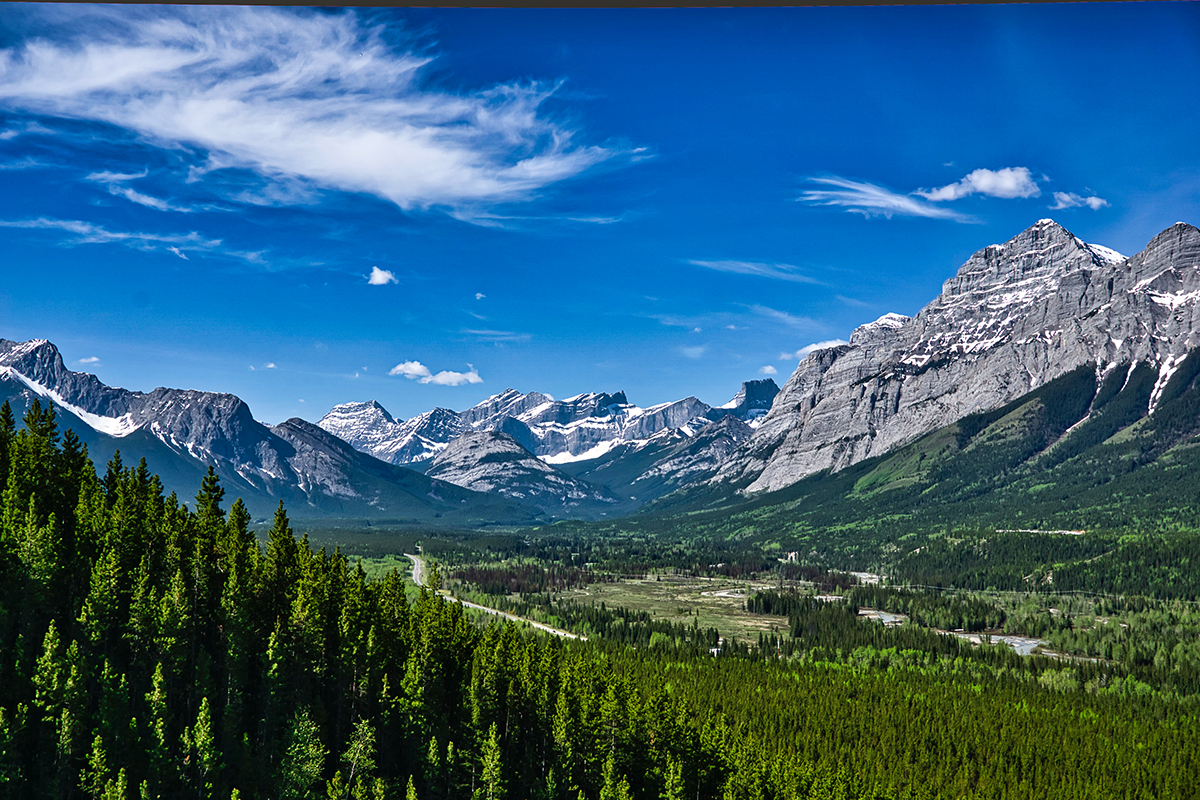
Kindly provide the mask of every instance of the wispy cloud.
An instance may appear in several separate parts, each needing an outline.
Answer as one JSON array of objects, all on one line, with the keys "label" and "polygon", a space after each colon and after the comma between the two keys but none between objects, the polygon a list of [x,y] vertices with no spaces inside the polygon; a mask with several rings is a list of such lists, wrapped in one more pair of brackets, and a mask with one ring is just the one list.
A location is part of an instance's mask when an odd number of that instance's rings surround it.
[{"label": "wispy cloud", "polygon": [[221,6],[112,8],[93,6],[74,9],[71,17],[46,13],[54,35],[19,43],[0,52],[0,106],[19,111],[108,123],[128,129],[163,147],[192,146],[208,151],[210,165],[193,173],[195,180],[216,169],[246,168],[284,189],[273,199],[283,203],[312,188],[375,194],[405,209],[439,207],[460,209],[528,198],[539,189],[578,174],[619,154],[612,148],[576,143],[577,131],[543,113],[542,106],[560,84],[535,82],[509,83],[474,91],[452,92],[428,88],[421,78],[433,58],[414,49],[401,52],[351,10],[335,14],[304,10]]},{"label": "wispy cloud", "polygon": [[156,245],[162,244],[188,247],[194,249],[213,250],[221,244],[220,239],[207,239],[194,232],[186,234],[162,234],[143,232],[131,232],[111,231],[101,226],[78,220],[62,220],[43,217],[31,220],[0,220],[0,227],[54,230],[73,235],[72,244],[108,243],[117,242],[145,249],[151,249]]},{"label": "wispy cloud", "polygon": [[448,386],[457,386],[465,384],[475,384],[482,383],[482,379],[473,365],[468,365],[470,371],[466,373],[451,371],[441,371],[435,374],[428,367],[417,361],[411,361],[398,364],[387,373],[392,376],[402,376],[411,380],[415,380],[419,383]]},{"label": "wispy cloud", "polygon": [[778,370],[774,366],[770,365],[764,365],[758,369],[759,374],[771,376],[778,374]]},{"label": "wispy cloud", "polygon": [[686,357],[690,359],[700,359],[708,349],[704,344],[700,346],[693,346],[681,347],[680,352]]},{"label": "wispy cloud", "polygon": [[525,342],[531,340],[531,334],[517,332],[496,330],[478,329],[464,329],[462,333],[472,336],[481,341],[494,343],[521,342]]},{"label": "wispy cloud", "polygon": [[1091,196],[1085,197],[1074,193],[1054,192],[1053,195],[1055,201],[1054,205],[1048,207],[1052,210],[1057,210],[1077,207],[1086,206],[1094,210],[1098,210],[1103,207],[1110,206],[1109,202],[1097,196]]},{"label": "wispy cloud", "polygon": [[130,187],[123,185],[127,182],[143,178],[148,175],[148,169],[140,173],[117,173],[106,171],[92,173],[86,176],[87,180],[105,185],[110,194],[125,198],[131,202],[161,211],[167,211],[188,213],[193,212],[193,208],[173,204],[168,201],[140,192]]},{"label": "wispy cloud", "polygon": [[918,190],[913,193],[932,201],[954,201],[973,194],[979,194],[1006,199],[1026,198],[1040,196],[1041,192],[1028,167],[1008,167],[997,170],[976,169],[957,182],[932,190]]},{"label": "wispy cloud", "polygon": [[77,363],[82,364],[94,364],[99,362],[100,358],[95,356],[79,358]]},{"label": "wispy cloud", "polygon": [[758,315],[768,318],[792,327],[803,328],[821,327],[820,323],[809,317],[798,316],[765,306],[756,304],[749,307],[751,311]]},{"label": "wispy cloud", "polygon": [[780,353],[779,360],[802,360],[812,352],[848,344],[847,340],[838,339],[834,339],[813,343],[801,348],[793,353]]},{"label": "wispy cloud", "polygon": [[485,298],[486,296],[484,293],[479,292],[475,293],[475,300],[481,300]]},{"label": "wispy cloud", "polygon": [[798,272],[798,267],[789,264],[752,262],[731,260],[710,261],[693,259],[686,262],[690,264],[717,271],[749,275],[767,278],[822,285],[820,281]]},{"label": "wispy cloud", "polygon": [[865,308],[870,307],[871,304],[858,299],[836,294],[835,299],[848,306],[859,308]]},{"label": "wispy cloud", "polygon": [[0,163],[0,170],[18,170],[33,169],[52,166],[29,157],[26,158],[15,161]]},{"label": "wispy cloud", "polygon": [[65,244],[72,246],[83,244],[120,244],[144,251],[163,250],[170,252],[185,260],[189,259],[183,249],[236,259],[260,266],[266,266],[264,251],[241,251],[223,247],[221,239],[209,239],[194,231],[186,234],[116,231],[84,221],[42,218],[27,220],[0,220],[0,227],[55,231],[66,234]]},{"label": "wispy cloud", "polygon": [[974,218],[934,204],[912,195],[896,193],[872,183],[853,181],[839,177],[811,178],[812,183],[835,187],[831,189],[816,189],[804,191],[798,199],[811,205],[842,207],[850,212],[862,214],[867,217],[878,216],[889,218],[898,215],[954,220],[960,222],[975,222]]},{"label": "wispy cloud", "polygon": [[393,272],[381,269],[377,266],[373,266],[370,273],[367,277],[368,285],[378,286],[399,283]]}]

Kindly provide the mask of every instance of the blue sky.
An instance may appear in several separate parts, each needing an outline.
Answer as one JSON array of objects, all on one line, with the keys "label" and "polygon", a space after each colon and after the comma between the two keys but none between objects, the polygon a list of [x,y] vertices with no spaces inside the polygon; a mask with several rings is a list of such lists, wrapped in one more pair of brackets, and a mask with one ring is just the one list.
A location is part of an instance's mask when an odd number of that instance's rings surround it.
[{"label": "blue sky", "polygon": [[237,393],[263,421],[319,417],[335,403],[376,398],[400,418],[439,406],[461,410],[506,387],[555,395],[623,390],[641,406],[693,395],[714,405],[730,399],[742,381],[771,373],[782,386],[808,344],[841,339],[885,312],[916,313],[971,253],[1050,216],[1083,238],[1131,254],[1177,219],[1200,224],[1200,5],[1154,2],[862,8],[557,10],[370,10],[2,4],[0,15],[0,337],[51,339],[72,368],[92,371],[108,384],[146,391],[160,385]]}]

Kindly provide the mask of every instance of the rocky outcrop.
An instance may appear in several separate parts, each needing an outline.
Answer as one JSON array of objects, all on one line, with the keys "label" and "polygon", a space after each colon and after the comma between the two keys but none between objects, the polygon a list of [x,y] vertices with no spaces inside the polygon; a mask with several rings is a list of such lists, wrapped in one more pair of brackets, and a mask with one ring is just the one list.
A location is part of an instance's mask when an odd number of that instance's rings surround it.
[{"label": "rocky outcrop", "polygon": [[361,451],[392,464],[414,464],[430,460],[452,440],[468,429],[458,413],[448,409],[436,408],[405,421],[398,422],[376,401],[340,404],[334,407],[316,424],[320,427]]},{"label": "rocky outcrop", "polygon": [[515,525],[533,522],[537,517],[528,507],[502,498],[489,497],[380,461],[305,420],[292,419],[270,428],[255,420],[245,402],[230,394],[160,388],[146,394],[107,386],[93,375],[67,370],[55,346],[42,339],[22,343],[0,340],[0,394],[14,405],[18,417],[34,399],[55,405],[61,429],[72,427],[102,468],[106,459],[119,449],[126,465],[144,457],[152,470],[160,474],[167,491],[176,491],[185,501],[194,495],[206,466],[215,466],[229,497],[241,497],[256,515],[269,515],[281,499],[293,516],[369,516],[430,523],[440,519],[451,524],[477,524],[507,520]]},{"label": "rocky outcrop", "polygon": [[457,438],[436,456],[426,474],[430,477],[480,492],[494,493],[528,504],[555,515],[574,513],[585,515],[611,507],[613,500],[603,489],[570,477],[542,461],[507,434],[493,431],[471,431]]},{"label": "rocky outcrop", "polygon": [[1081,365],[1094,364],[1099,373],[1145,360],[1159,369],[1159,391],[1188,349],[1200,343],[1200,230],[1180,222],[1155,237],[1142,252],[1128,259],[1109,249],[1085,243],[1051,220],[1043,220],[1002,245],[992,245],[974,254],[943,287],[942,293],[913,318],[890,314],[855,331],[848,344],[810,353],[788,380],[755,434],[723,465],[715,480],[741,483],[751,491],[779,489],[822,469],[836,470],[904,444],[971,413],[996,408]]},{"label": "rocky outcrop", "polygon": [[438,408],[404,422],[397,422],[376,401],[338,405],[316,424],[365,452],[394,464],[411,464],[429,459],[466,431],[492,431],[506,434],[535,455],[561,461],[582,457],[596,457],[600,452],[620,443],[647,439],[662,431],[705,422],[711,407],[692,397],[643,409],[628,402],[624,393],[588,393],[558,401],[535,391],[525,395],[509,388],[460,413]]},{"label": "rocky outcrop", "polygon": [[732,400],[721,406],[712,409],[704,415],[709,419],[718,420],[731,415],[747,423],[752,427],[757,427],[773,405],[774,399],[779,392],[779,387],[772,378],[742,382],[742,387]]}]

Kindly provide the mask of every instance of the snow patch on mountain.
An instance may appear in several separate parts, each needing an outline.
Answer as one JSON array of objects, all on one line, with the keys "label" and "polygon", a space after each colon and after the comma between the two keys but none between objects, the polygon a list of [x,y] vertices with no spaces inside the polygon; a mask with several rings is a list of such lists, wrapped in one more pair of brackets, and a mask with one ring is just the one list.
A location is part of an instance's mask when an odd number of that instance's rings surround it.
[{"label": "snow patch on mountain", "polygon": [[[127,413],[115,418],[92,413],[67,401],[55,390],[29,378],[11,367],[0,367],[0,376],[11,377],[21,382],[35,393],[50,400],[57,406],[71,413],[95,430],[110,436],[121,438],[129,435],[140,427],[133,419],[132,414]],[[46,340],[33,340],[30,344],[35,342],[39,345],[47,344]],[[27,352],[33,348],[22,351]]]}]

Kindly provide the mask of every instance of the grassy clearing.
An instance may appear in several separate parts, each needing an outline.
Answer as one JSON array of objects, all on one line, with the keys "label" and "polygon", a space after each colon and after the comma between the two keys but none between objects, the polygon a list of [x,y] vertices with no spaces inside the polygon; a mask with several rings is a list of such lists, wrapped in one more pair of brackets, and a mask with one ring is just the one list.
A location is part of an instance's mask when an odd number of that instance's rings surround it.
[{"label": "grassy clearing", "polygon": [[590,584],[587,589],[564,593],[562,597],[574,598],[579,602],[605,603],[609,608],[620,607],[647,612],[652,618],[690,625],[696,620],[701,628],[715,627],[723,637],[756,642],[759,633],[787,627],[784,618],[749,614],[743,608],[746,597],[757,591],[773,588],[774,584],[758,581],[663,576],[659,579],[623,579],[616,583]]}]

